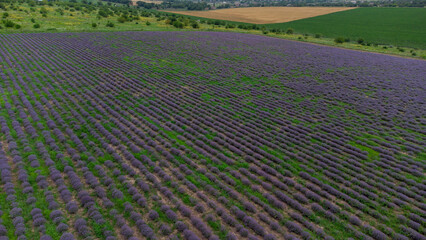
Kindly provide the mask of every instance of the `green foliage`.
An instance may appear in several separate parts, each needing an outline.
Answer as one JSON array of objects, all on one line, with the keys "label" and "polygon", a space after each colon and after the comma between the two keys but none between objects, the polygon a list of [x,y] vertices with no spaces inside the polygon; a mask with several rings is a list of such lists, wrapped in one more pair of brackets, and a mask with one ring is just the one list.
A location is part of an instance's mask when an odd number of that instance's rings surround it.
[{"label": "green foliage", "polygon": [[286,34],[293,34],[294,32],[293,28],[289,28],[286,30]]},{"label": "green foliage", "polygon": [[6,28],[13,28],[15,25],[15,23],[10,20],[3,20],[3,22]]},{"label": "green foliage", "polygon": [[192,23],[191,27],[192,25],[192,28],[197,29],[199,28],[199,24],[197,22],[193,22],[195,23]]},{"label": "green foliage", "polygon": [[33,18],[32,17],[30,21],[33,23],[35,23],[35,19]]},{"label": "green foliage", "polygon": [[111,27],[111,28],[115,26],[114,23],[113,23],[109,21],[108,21],[106,25],[107,27]]},{"label": "green foliage", "polygon": [[49,14],[48,13],[47,9],[43,7],[40,9],[40,14],[45,15]]},{"label": "green foliage", "polygon": [[362,44],[364,43],[364,39],[362,38],[358,38],[357,43]]},{"label": "green foliage", "polygon": [[3,19],[7,18],[8,16],[9,18],[9,13],[8,12],[4,12],[2,16]]},{"label": "green foliage", "polygon": [[173,24],[174,27],[182,29],[184,26],[184,24],[183,23],[179,21],[175,21]]},{"label": "green foliage", "polygon": [[14,27],[16,29],[20,29],[21,27],[21,25],[17,24],[15,24]]},{"label": "green foliage", "polygon": [[98,15],[105,18],[109,16],[109,13],[106,11],[101,9],[101,10],[98,11]]},{"label": "green foliage", "polygon": [[315,38],[321,38],[322,35],[320,33],[316,33],[315,36]]},{"label": "green foliage", "polygon": [[152,24],[148,21],[146,21],[146,25],[149,26]]},{"label": "green foliage", "polygon": [[39,23],[37,23],[33,25],[33,28],[37,29],[41,27]]},{"label": "green foliage", "polygon": [[228,23],[227,25],[226,23],[226,28],[233,29],[236,27],[235,24],[232,24]]},{"label": "green foliage", "polygon": [[92,28],[96,28],[97,26],[97,24],[96,23],[92,23]]},{"label": "green foliage", "polygon": [[128,20],[124,17],[122,16],[118,18],[117,21],[121,23],[124,23]]},{"label": "green foliage", "polygon": [[62,16],[64,15],[64,10],[60,8],[56,9],[56,11],[57,12]]},{"label": "green foliage", "polygon": [[338,44],[341,44],[345,42],[345,38],[341,37],[338,37],[334,39],[334,42]]}]

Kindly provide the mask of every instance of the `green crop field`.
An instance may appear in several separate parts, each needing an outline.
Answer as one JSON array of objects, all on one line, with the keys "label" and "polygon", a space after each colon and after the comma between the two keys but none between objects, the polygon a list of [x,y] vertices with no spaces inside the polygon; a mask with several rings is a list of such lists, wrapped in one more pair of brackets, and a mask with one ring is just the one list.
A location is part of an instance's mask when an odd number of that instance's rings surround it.
[{"label": "green crop field", "polygon": [[272,28],[279,28],[283,29],[292,28],[297,32],[302,33],[314,34],[319,33],[326,37],[344,37],[353,40],[361,38],[368,42],[380,44],[392,44],[398,46],[410,47],[426,49],[426,8],[357,8],[357,9],[329,14],[285,23],[263,25]]}]

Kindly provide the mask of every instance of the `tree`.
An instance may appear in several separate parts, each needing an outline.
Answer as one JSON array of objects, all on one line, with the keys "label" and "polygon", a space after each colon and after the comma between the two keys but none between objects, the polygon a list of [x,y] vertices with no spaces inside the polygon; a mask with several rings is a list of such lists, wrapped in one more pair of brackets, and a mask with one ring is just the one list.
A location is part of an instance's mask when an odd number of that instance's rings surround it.
[{"label": "tree", "polygon": [[288,28],[286,32],[286,34],[293,34],[294,32],[295,31],[291,28]]},{"label": "tree", "polygon": [[193,22],[195,23],[192,23],[191,27],[192,25],[192,28],[197,29],[199,28],[199,24],[197,22]]},{"label": "tree", "polygon": [[179,21],[175,21],[173,24],[174,27],[182,29],[184,26],[184,24],[183,23]]},{"label": "tree", "polygon": [[98,11],[98,15],[105,18],[108,17],[109,14],[105,11],[101,9],[101,10]]}]

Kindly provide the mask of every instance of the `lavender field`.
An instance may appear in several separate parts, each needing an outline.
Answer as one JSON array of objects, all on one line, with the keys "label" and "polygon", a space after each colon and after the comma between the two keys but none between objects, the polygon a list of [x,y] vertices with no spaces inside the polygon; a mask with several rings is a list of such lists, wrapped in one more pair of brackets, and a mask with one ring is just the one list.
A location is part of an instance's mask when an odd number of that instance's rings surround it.
[{"label": "lavender field", "polygon": [[211,32],[112,32],[106,33],[53,33],[0,35],[0,240],[9,239],[108,239],[188,239],[251,239],[267,240],[292,239],[426,239],[425,116],[426,61],[401,58],[314,45],[246,34]]}]

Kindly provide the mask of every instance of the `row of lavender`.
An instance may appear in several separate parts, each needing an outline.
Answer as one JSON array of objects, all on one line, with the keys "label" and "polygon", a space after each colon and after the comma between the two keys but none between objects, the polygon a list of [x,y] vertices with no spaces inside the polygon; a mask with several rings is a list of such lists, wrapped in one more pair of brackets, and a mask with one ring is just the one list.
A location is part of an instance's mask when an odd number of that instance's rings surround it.
[{"label": "row of lavender", "polygon": [[425,239],[424,123],[425,62],[309,45],[256,36],[225,33],[173,33],[147,32],[135,33],[22,34],[0,36],[3,44],[0,48],[1,134],[1,186],[4,194],[0,195],[1,224],[0,235],[12,239],[147,239]]}]

